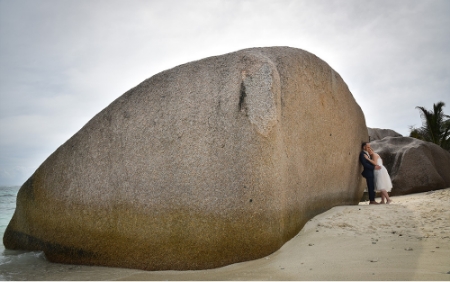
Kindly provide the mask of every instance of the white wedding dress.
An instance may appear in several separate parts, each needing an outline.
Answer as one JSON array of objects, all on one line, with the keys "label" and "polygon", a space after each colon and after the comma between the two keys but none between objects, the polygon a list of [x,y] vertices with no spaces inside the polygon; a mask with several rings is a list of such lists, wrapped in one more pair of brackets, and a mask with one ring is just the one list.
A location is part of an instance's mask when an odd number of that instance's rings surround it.
[{"label": "white wedding dress", "polygon": [[391,192],[392,186],[391,178],[390,177],[388,173],[386,168],[383,166],[383,162],[380,156],[377,161],[377,164],[382,168],[378,170],[374,170],[374,180],[375,190],[377,191],[386,190],[387,192]]}]

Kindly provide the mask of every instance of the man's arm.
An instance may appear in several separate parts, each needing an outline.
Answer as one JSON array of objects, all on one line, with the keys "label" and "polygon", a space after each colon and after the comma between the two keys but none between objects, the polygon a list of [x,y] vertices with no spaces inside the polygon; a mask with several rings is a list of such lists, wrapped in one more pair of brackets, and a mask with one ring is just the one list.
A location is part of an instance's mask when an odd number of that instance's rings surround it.
[{"label": "man's arm", "polygon": [[365,160],[364,154],[360,154],[360,161],[364,168],[370,170],[374,170],[376,166],[371,163],[366,159]]}]

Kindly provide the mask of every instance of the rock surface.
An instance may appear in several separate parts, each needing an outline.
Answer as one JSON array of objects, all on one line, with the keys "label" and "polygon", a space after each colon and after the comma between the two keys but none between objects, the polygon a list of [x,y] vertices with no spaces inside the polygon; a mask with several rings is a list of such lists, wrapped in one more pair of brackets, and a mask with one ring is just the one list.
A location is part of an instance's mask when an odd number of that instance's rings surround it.
[{"label": "rock surface", "polygon": [[15,213],[4,235],[4,245],[10,249],[43,250],[50,261],[77,264],[88,264],[156,270],[206,269],[263,257],[275,251],[296,234],[310,218],[336,205],[357,204],[362,194],[359,155],[361,141],[368,141],[364,115],[341,77],[322,60],[305,51],[286,47],[248,49],[185,64],[155,75],[127,92],[98,114],[47,159],[19,190]]},{"label": "rock surface", "polygon": [[402,137],[402,135],[393,130],[389,129],[370,128],[368,126],[368,132],[370,140],[371,141],[380,140],[386,137]]},{"label": "rock surface", "polygon": [[388,137],[381,140],[374,141],[370,143],[372,148],[378,153],[383,160],[384,165],[390,174],[393,184],[392,195],[403,195],[447,188],[450,187],[450,153],[433,143],[427,142],[409,137]]}]

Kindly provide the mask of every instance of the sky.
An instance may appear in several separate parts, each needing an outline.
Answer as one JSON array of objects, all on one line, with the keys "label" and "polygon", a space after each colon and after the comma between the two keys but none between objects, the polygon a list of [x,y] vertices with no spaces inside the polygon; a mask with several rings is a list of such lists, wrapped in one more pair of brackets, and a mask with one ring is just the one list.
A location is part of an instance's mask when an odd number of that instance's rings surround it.
[{"label": "sky", "polygon": [[314,54],[329,64],[344,80],[363,111],[368,127],[392,129],[405,136],[409,136],[410,126],[421,126],[420,114],[416,106],[432,109],[433,104],[442,101],[446,104],[444,113],[450,114],[450,1],[444,0],[270,0],[266,1],[224,0],[33,0],[0,0],[0,185],[22,185],[44,160],[99,112],[124,93],[144,80],[160,72],[188,62],[252,47],[288,46],[305,50]]}]

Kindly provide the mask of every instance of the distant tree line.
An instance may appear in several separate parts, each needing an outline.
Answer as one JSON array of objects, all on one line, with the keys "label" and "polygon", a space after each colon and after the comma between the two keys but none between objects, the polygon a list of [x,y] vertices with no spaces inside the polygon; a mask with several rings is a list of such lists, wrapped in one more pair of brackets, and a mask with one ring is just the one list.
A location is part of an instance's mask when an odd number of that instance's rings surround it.
[{"label": "distant tree line", "polygon": [[422,126],[418,128],[411,126],[410,129],[410,136],[418,139],[434,143],[440,146],[446,150],[450,151],[450,115],[445,115],[442,108],[446,105],[443,101],[433,104],[433,110],[427,110],[426,108],[418,106],[416,108],[420,110],[420,114],[422,119]]}]

